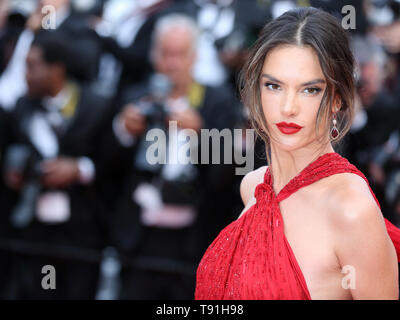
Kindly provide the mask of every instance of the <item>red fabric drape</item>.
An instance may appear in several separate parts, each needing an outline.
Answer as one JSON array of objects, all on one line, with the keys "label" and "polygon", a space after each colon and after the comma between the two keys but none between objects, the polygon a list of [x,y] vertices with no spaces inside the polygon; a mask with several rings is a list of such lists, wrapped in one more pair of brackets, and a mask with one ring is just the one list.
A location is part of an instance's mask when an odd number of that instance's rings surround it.
[{"label": "red fabric drape", "polygon": [[[304,277],[284,233],[283,221],[278,203],[299,189],[323,178],[334,174],[348,172],[360,175],[369,186],[367,179],[354,165],[334,151],[321,156],[307,166],[295,177],[276,195],[273,189],[273,181],[268,167],[264,177],[264,182],[256,186],[255,193],[256,203],[245,212],[239,219],[234,221],[222,230],[206,251],[198,267],[196,279],[195,299],[199,300],[208,299],[212,300],[229,299],[248,299],[253,300],[258,299],[271,300],[284,299],[288,300],[311,299]],[[400,229],[395,226],[385,219],[387,230],[396,248],[398,258],[400,262]],[[370,187],[370,189],[379,207],[379,203]]]}]

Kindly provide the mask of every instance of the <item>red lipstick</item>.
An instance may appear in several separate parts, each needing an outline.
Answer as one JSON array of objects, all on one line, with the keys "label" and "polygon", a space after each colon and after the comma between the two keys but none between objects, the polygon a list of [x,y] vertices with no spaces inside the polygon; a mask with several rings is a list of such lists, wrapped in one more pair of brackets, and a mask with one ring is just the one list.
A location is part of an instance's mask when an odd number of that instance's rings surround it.
[{"label": "red lipstick", "polygon": [[281,122],[276,124],[278,128],[282,133],[287,134],[293,134],[298,132],[302,127],[294,123],[291,123]]}]

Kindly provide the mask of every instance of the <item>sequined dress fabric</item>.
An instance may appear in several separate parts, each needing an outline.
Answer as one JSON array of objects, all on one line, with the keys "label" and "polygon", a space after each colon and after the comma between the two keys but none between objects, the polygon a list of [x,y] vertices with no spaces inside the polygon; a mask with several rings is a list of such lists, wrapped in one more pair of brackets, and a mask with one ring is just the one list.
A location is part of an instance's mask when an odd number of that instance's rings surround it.
[{"label": "sequined dress fabric", "polygon": [[[298,190],[323,178],[338,173],[355,173],[362,177],[366,182],[379,208],[379,203],[368,183],[366,177],[353,165],[347,159],[332,151],[321,156],[309,164],[296,176],[276,195],[273,189],[273,183],[269,168],[265,172],[263,182],[256,186],[255,193],[256,203],[247,210],[242,216],[225,227],[207,249],[197,269],[195,296],[195,300],[280,300],[290,300],[311,299],[304,277],[284,233],[284,226],[279,206],[279,202],[285,199]],[[398,258],[400,258],[400,229],[385,219],[387,230],[395,246]]]}]

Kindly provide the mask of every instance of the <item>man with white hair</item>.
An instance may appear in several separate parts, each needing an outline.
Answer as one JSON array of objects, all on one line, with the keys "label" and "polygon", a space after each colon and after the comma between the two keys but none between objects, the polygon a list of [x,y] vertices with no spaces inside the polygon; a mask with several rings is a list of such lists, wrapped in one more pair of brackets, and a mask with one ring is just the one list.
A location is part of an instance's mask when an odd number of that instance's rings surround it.
[{"label": "man with white hair", "polygon": [[[126,157],[127,164],[123,176],[128,177],[123,192],[112,217],[112,238],[119,248],[129,252],[143,262],[143,269],[127,269],[122,271],[122,299],[192,299],[194,294],[195,267],[202,252],[205,248],[201,241],[208,243],[207,235],[202,234],[201,224],[209,224],[209,219],[223,218],[228,213],[230,189],[234,175],[233,164],[173,164],[169,162],[158,166],[149,164],[143,156],[146,152],[145,134],[152,128],[157,128],[168,132],[170,121],[176,121],[177,130],[190,129],[198,133],[203,129],[232,129],[238,121],[238,104],[232,91],[226,87],[208,87],[200,84],[194,80],[192,71],[196,56],[197,27],[191,18],[180,14],[172,14],[160,18],[156,24],[152,39],[151,59],[157,75],[150,77],[150,82],[126,91],[123,107],[113,120],[114,137],[125,151],[129,148],[133,151]],[[158,114],[148,112],[157,105],[162,105],[162,111]],[[116,170],[125,167],[119,162],[112,168]],[[109,150],[114,159],[119,159],[117,153]],[[132,166],[132,152],[136,157]],[[207,228],[205,232],[211,232],[212,226]],[[160,92],[165,96],[160,99]],[[194,147],[201,148],[201,143]]]}]

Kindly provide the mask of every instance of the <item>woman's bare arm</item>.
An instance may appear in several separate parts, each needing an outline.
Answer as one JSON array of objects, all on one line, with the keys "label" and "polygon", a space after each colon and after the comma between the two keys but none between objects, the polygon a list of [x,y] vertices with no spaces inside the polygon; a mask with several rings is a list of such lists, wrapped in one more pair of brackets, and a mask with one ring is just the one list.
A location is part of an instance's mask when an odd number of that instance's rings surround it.
[{"label": "woman's bare arm", "polygon": [[387,233],[383,217],[381,212],[372,197],[366,197],[365,190],[365,186],[358,189],[353,186],[347,190],[343,190],[342,194],[346,194],[338,204],[337,210],[332,216],[334,236],[335,238],[335,251],[342,269],[344,280],[348,281],[343,288],[350,289],[353,299],[399,299],[398,282],[398,267],[395,249],[391,240]]}]

